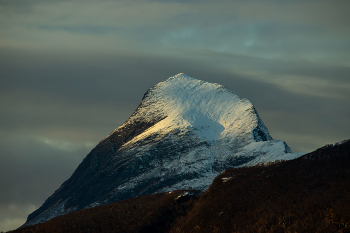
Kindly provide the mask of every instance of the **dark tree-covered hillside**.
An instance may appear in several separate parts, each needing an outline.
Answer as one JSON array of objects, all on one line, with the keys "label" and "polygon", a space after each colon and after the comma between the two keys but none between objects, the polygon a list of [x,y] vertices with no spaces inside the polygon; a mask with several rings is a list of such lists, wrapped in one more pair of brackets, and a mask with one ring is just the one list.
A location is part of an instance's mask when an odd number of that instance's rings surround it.
[{"label": "dark tree-covered hillside", "polygon": [[169,193],[157,194],[133,198],[108,205],[81,210],[73,213],[57,217],[44,223],[25,227],[12,231],[12,233],[43,232],[149,232],[164,232],[177,233],[198,232],[202,233],[209,232],[294,232],[350,232],[350,139],[341,143],[326,146],[294,160],[260,164],[253,167],[248,167],[228,169],[216,178],[210,188],[199,197],[199,192],[176,191]]}]

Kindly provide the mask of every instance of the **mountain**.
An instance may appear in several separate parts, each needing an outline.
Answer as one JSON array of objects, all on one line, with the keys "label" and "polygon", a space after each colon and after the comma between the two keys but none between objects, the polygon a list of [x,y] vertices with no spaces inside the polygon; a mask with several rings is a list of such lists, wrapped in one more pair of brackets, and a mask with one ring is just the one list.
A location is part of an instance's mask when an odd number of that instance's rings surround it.
[{"label": "mountain", "polygon": [[88,154],[69,179],[63,183],[59,189],[54,192],[39,209],[30,214],[25,225],[31,225],[49,220],[54,217],[86,208],[104,205],[138,196],[183,189],[192,189],[205,191],[210,185],[216,176],[225,169],[235,167],[282,159],[290,159],[302,155],[298,153],[292,153],[284,141],[273,140],[250,100],[240,98],[234,93],[223,86],[194,79],[184,74],[178,74],[150,88],[145,94],[140,104],[131,117],[104,139]]},{"label": "mountain", "polygon": [[135,233],[150,232],[155,233],[220,232],[224,233],[239,232],[255,233],[264,232],[350,232],[350,139],[342,142],[328,145],[310,153],[290,161],[263,163],[250,167],[235,168],[226,170],[216,177],[208,190],[200,196],[194,191],[184,190],[148,195],[117,202],[112,204],[85,209],[72,213],[54,218],[46,222],[21,228],[11,233],[27,233],[31,232],[42,233],[49,232],[53,233],[108,232],[124,232]]}]

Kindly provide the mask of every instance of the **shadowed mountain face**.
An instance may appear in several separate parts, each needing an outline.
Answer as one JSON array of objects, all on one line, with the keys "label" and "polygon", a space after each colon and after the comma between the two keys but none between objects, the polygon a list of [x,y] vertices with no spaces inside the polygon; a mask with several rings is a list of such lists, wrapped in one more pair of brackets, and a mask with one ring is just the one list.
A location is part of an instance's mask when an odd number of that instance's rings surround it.
[{"label": "shadowed mountain face", "polygon": [[161,232],[165,233],[210,232],[250,232],[254,233],[263,232],[350,232],[350,140],[339,143],[328,145],[313,152],[290,161],[262,163],[252,167],[235,168],[226,170],[216,177],[210,187],[198,198],[199,193],[195,191],[176,191],[133,198],[108,205],[85,209],[72,213],[54,218],[49,221],[37,225],[24,227],[14,231],[13,233],[25,233],[34,232],[38,233],[51,232],[61,233],[98,232]]},{"label": "shadowed mountain face", "polygon": [[76,211],[85,208],[109,204],[134,197],[173,190],[187,189],[206,190],[217,175],[225,169],[238,166],[250,165],[280,159],[290,159],[302,155],[297,153],[292,153],[289,147],[282,141],[272,139],[267,129],[249,100],[240,98],[233,92],[218,84],[209,83],[194,79],[183,74],[179,74],[156,85],[147,91],[137,109],[127,121],[99,143],[86,157],[71,176],[53,195],[49,197],[41,207],[29,215],[25,225],[30,225],[46,221],[56,216]]}]

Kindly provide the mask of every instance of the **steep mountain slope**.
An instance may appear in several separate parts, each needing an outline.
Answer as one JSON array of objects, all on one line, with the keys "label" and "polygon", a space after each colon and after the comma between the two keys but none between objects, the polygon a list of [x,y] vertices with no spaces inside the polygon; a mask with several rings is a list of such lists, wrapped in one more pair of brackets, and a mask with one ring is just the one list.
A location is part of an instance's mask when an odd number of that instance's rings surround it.
[{"label": "steep mountain slope", "polygon": [[103,206],[86,209],[54,218],[44,223],[25,227],[16,230],[12,233],[47,232],[57,233],[102,232],[169,232],[173,233],[187,232],[284,232],[350,232],[350,139],[343,142],[325,146],[313,152],[291,161],[260,164],[252,167],[229,169],[218,176],[208,190],[199,197],[196,192],[175,191],[167,193],[149,195],[130,199]]},{"label": "steep mountain slope", "polygon": [[252,164],[279,159],[289,159],[301,155],[291,153],[290,148],[282,141],[272,139],[267,129],[249,100],[240,98],[233,92],[218,84],[214,84],[194,79],[184,74],[179,74],[156,85],[147,91],[138,107],[129,119],[104,139],[89,153],[69,179],[51,196],[44,203],[40,208],[28,216],[27,225],[43,222],[56,216],[68,213],[85,208],[103,205],[143,195],[179,189],[187,189],[206,190],[217,175],[222,171],[228,168],[246,164]]}]

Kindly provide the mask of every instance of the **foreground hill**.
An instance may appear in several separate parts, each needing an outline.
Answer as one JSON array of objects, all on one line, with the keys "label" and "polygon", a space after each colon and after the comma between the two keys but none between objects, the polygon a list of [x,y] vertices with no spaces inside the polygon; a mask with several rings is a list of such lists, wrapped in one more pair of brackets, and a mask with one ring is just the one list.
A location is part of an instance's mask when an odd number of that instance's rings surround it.
[{"label": "foreground hill", "polygon": [[38,232],[167,232],[175,233],[184,232],[344,232],[350,232],[350,140],[339,143],[328,145],[294,160],[288,161],[260,164],[253,167],[246,167],[229,169],[216,177],[210,188],[198,198],[198,193],[194,192],[176,191],[169,193],[156,194],[134,198],[103,206],[86,209],[54,218],[46,222],[32,226],[28,226],[12,231],[13,233]]},{"label": "foreground hill", "polygon": [[350,139],[341,143],[326,146],[294,160],[243,168],[227,170],[215,179],[208,191],[203,194],[186,217],[178,219],[171,232],[285,232],[350,232]]},{"label": "foreground hill", "polygon": [[30,226],[24,227],[11,232],[16,233],[79,233],[94,232],[99,233],[110,232],[138,232],[142,233],[151,232],[168,232],[171,228],[173,222],[181,216],[186,215],[188,210],[191,209],[199,193],[195,191],[175,191],[173,192],[149,195],[130,199],[103,206],[95,207],[56,217],[46,222]]},{"label": "foreground hill", "polygon": [[130,118],[97,145],[86,157],[68,180],[61,185],[45,202],[40,208],[29,215],[25,225],[31,225],[49,220],[54,217],[86,208],[104,205],[139,196],[182,189],[192,189],[205,191],[210,185],[215,177],[226,169],[245,164],[253,165],[265,161],[273,161],[277,159],[290,159],[302,154],[292,153],[290,149],[285,142],[273,139],[250,101],[239,97],[234,93],[221,85],[206,82],[192,78],[184,74],[179,74],[150,88],[145,94],[140,104]]}]

